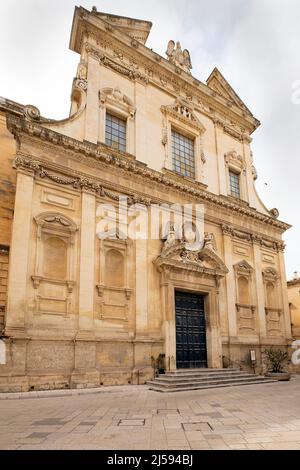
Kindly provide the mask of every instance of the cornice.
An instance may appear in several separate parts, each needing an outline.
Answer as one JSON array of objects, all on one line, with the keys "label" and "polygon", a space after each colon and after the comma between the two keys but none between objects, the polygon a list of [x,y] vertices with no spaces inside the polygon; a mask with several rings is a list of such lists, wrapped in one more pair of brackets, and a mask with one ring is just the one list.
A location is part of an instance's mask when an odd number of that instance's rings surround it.
[{"label": "cornice", "polygon": [[287,286],[290,287],[296,286],[300,286],[300,278],[298,279],[294,279],[290,281],[287,282]]},{"label": "cornice", "polygon": [[193,184],[188,184],[183,177],[181,182],[169,177],[168,175],[149,168],[136,161],[134,156],[117,151],[103,144],[95,144],[88,142],[82,142],[45,128],[35,122],[26,121],[15,116],[8,116],[8,128],[18,141],[21,141],[22,135],[29,136],[33,139],[33,146],[35,139],[53,144],[70,152],[74,152],[87,157],[86,164],[89,165],[88,158],[98,162],[103,162],[111,166],[122,170],[132,177],[140,176],[143,180],[147,180],[151,183],[155,182],[178,191],[186,195],[197,198],[198,203],[205,202],[210,203],[212,206],[225,208],[233,214],[238,214],[249,218],[278,229],[283,232],[289,229],[291,226],[272,217],[263,214],[252,208],[238,204],[236,202],[214,194],[204,189],[197,187],[197,183]]}]

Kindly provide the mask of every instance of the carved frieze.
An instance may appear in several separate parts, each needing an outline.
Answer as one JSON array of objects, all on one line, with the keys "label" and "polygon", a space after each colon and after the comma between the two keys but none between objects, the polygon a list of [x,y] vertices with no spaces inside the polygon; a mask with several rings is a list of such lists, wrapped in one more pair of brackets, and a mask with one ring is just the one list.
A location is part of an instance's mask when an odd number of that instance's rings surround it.
[{"label": "carved frieze", "polygon": [[275,241],[259,235],[253,233],[245,232],[236,229],[228,225],[224,224],[222,226],[222,233],[233,238],[237,239],[263,247],[268,248],[277,252],[280,251],[284,251],[285,247],[284,242],[280,241]]},{"label": "carved frieze", "polygon": [[[8,116],[8,128],[18,139],[23,138],[26,134],[27,139],[31,139],[36,145],[42,141],[46,141],[47,145],[53,144],[57,147],[64,148],[66,152],[76,155],[85,161],[87,165],[92,165],[89,162],[90,158],[96,162],[102,162],[117,167],[121,170],[141,177],[151,182],[154,181],[165,186],[173,187],[173,189],[195,197],[200,201],[228,209],[233,213],[254,219],[262,223],[276,227],[284,231],[291,227],[290,226],[278,220],[260,213],[253,209],[209,192],[196,185],[188,183],[182,179],[174,179],[165,174],[135,163],[133,156],[108,148],[104,145],[77,141],[77,140],[47,129],[34,122],[30,122],[14,116]],[[40,172],[40,177],[46,177],[44,162],[42,169],[40,163],[28,158],[18,155],[15,161],[15,168],[21,168],[33,172]],[[81,179],[66,179],[59,176],[50,175],[57,184],[73,185],[74,189],[82,187]],[[92,191],[94,185],[98,183],[92,183]],[[66,170],[70,173],[70,168]],[[98,192],[101,189],[97,187]]]},{"label": "carved frieze", "polygon": [[130,67],[116,62],[105,54],[100,52],[99,50],[94,48],[89,44],[87,43],[85,47],[86,52],[101,64],[109,68],[110,68],[116,72],[126,76],[131,80],[138,80],[147,84],[150,78],[143,74],[134,67]]}]

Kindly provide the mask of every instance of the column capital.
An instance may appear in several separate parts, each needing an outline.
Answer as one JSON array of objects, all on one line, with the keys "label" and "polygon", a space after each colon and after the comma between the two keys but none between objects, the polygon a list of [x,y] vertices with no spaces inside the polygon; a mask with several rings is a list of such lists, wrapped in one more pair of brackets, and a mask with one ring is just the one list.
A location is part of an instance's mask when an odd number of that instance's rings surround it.
[{"label": "column capital", "polygon": [[222,230],[223,235],[225,235],[231,237],[234,235],[234,230],[230,225],[222,224],[221,228]]}]

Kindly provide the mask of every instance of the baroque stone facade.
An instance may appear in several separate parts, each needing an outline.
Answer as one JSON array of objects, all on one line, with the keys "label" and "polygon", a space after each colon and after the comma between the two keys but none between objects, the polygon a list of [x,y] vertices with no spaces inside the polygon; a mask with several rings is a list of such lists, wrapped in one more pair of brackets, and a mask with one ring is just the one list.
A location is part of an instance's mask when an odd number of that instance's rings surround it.
[{"label": "baroque stone facade", "polygon": [[[257,177],[251,150],[251,136],[260,124],[216,68],[204,84],[192,76],[190,53],[171,41],[165,59],[145,46],[152,24],[148,22],[99,13],[94,9],[90,12],[80,7],[75,9],[70,46],[80,57],[72,88],[70,117],[60,122],[44,118],[35,106],[22,106],[4,99],[0,101],[0,146],[4,164],[0,171],[0,182],[4,193],[0,217],[1,235],[0,242],[5,248],[1,258],[1,273],[6,271],[9,250],[9,280],[0,283],[3,333],[6,350],[6,364],[0,366],[0,390],[5,391],[73,387],[90,387],[108,384],[143,383],[153,376],[151,358],[165,353],[166,369],[175,370],[177,365],[176,291],[198,294],[204,297],[207,367],[218,368],[228,365],[249,367],[249,349],[256,351],[257,365],[261,367],[261,352],[268,344],[286,348],[291,342],[291,326],[285,274],[283,233],[291,226],[280,221],[277,209],[267,210],[257,195],[254,182]],[[128,208],[139,203],[146,207],[161,204],[204,204],[204,244],[196,251],[189,251],[184,240],[174,240],[171,229],[167,239],[130,240],[120,235],[114,238],[102,239],[96,236],[100,204],[109,204],[117,208],[120,195],[127,197]],[[193,142],[194,177],[186,176],[174,171],[173,150],[174,131]],[[121,120],[126,130],[125,150],[106,143],[106,125],[109,114]],[[231,179],[233,173],[238,180],[239,197],[232,196]]]}]

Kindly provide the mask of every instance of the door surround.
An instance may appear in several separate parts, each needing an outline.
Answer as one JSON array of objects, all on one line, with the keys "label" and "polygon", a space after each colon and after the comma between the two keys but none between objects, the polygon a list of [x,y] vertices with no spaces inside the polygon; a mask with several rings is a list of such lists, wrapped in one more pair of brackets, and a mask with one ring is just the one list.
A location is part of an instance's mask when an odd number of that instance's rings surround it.
[{"label": "door surround", "polygon": [[207,353],[207,362],[208,368],[222,368],[222,342],[220,324],[219,295],[221,280],[229,271],[219,256],[213,251],[207,248],[202,249],[198,252],[193,252],[193,260],[186,259],[185,252],[185,248],[182,244],[178,244],[167,249],[153,262],[160,273],[161,301],[162,329],[162,333],[164,340],[164,351],[166,358],[166,369],[170,371],[176,371],[176,327],[175,294],[176,290],[189,292],[204,295],[204,302],[206,325]]}]

